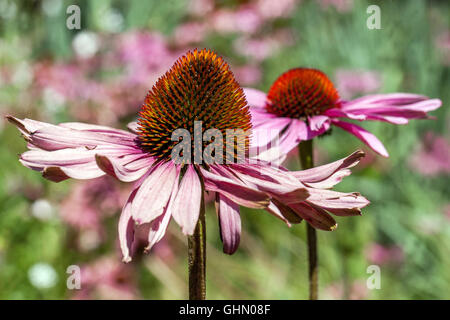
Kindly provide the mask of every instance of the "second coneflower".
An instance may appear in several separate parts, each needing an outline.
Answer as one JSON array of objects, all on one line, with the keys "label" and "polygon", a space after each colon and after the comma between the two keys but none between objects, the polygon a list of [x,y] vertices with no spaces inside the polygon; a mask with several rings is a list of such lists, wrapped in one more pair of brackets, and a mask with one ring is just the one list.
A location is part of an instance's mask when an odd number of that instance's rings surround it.
[{"label": "second coneflower", "polygon": [[[274,162],[281,163],[289,152],[298,146],[301,165],[304,170],[313,167],[313,152],[312,139],[327,132],[332,125],[342,128],[358,138],[380,155],[387,157],[388,153],[376,136],[359,126],[341,119],[345,118],[362,121],[369,120],[383,121],[394,124],[407,124],[409,119],[428,118],[427,112],[439,108],[441,104],[440,99],[430,99],[421,95],[405,93],[383,94],[371,95],[348,101],[340,99],[339,94],[333,84],[324,73],[316,69],[304,68],[296,68],[283,73],[272,85],[267,94],[254,89],[244,89],[251,109],[254,134],[252,148],[257,150],[261,158]],[[313,224],[307,224],[307,231],[309,259],[310,299],[318,299],[318,281],[317,242],[316,232]],[[265,152],[268,148],[270,152]]]},{"label": "second coneflower", "polygon": [[172,217],[180,225],[184,234],[188,235],[190,299],[205,299],[205,228],[204,191],[214,192],[216,196],[216,208],[225,253],[232,254],[238,247],[241,229],[239,206],[265,209],[288,224],[301,222],[302,218],[318,228],[332,231],[337,225],[328,212],[341,216],[358,215],[368,201],[357,193],[341,193],[328,190],[340,181],[364,154],[358,151],[344,159],[319,168],[293,173],[279,167],[272,167],[263,162],[252,163],[244,156],[248,150],[249,134],[252,125],[248,106],[244,94],[225,61],[210,50],[195,50],[178,59],[170,70],[160,78],[148,94],[140,112],[138,122],[129,124],[130,132],[101,126],[79,123],[65,123],[54,125],[28,119],[7,118],[23,133],[30,150],[21,155],[20,160],[25,166],[41,172],[45,178],[57,182],[70,178],[89,179],[107,174],[126,182],[135,181],[135,186],[124,207],[119,222],[119,238],[124,261],[129,262],[135,227],[146,223],[150,225],[148,250],[163,237]]},{"label": "second coneflower", "polygon": [[[266,137],[255,141],[254,147],[266,148],[267,139],[279,134],[279,149],[282,154],[286,154],[298,145],[300,141],[306,141],[323,134],[333,126],[339,127],[355,136],[380,155],[387,157],[388,153],[383,145],[376,136],[356,124],[341,120],[346,118],[352,120],[364,121],[369,120],[381,121],[396,124],[407,124],[410,119],[417,119],[428,118],[427,112],[437,109],[441,106],[441,101],[437,99],[430,99],[422,95],[407,93],[377,94],[365,96],[349,101],[342,100],[333,84],[325,74],[319,70],[307,68],[296,68],[283,73],[272,85],[267,94],[258,90],[249,88],[244,89],[248,102],[251,108],[253,128],[257,136],[259,131]],[[265,135],[271,129],[272,135]]]}]

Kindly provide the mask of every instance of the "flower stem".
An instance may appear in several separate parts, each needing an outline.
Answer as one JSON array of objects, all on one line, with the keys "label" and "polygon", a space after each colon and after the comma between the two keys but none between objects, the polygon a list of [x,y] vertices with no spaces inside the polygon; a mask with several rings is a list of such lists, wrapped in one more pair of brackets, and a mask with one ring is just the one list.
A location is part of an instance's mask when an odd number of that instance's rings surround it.
[{"label": "flower stem", "polygon": [[188,255],[189,289],[189,300],[206,300],[206,234],[205,213],[204,194],[202,191],[202,197],[201,201],[200,214],[193,236],[188,236]]},{"label": "flower stem", "polygon": [[[317,237],[316,230],[308,224],[306,224],[307,232],[308,257],[309,265],[309,300],[318,300],[318,266],[317,243]],[[299,145],[299,153],[302,169],[308,169],[313,167],[313,140],[302,141]]]}]

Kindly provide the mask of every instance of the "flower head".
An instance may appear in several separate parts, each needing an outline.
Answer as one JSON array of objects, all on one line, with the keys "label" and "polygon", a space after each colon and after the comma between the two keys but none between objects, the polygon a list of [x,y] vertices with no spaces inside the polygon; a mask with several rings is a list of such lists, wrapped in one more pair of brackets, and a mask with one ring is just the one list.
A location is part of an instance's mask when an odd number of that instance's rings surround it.
[{"label": "flower head", "polygon": [[[273,167],[263,162],[246,160],[223,163],[217,160],[203,163],[184,156],[192,151],[191,147],[182,150],[184,161],[178,162],[173,159],[173,152],[179,144],[198,140],[197,135],[203,136],[199,143],[203,147],[208,131],[215,130],[214,142],[230,129],[245,131],[252,128],[246,98],[225,61],[210,50],[192,51],[180,58],[166,74],[162,76],[148,94],[140,113],[138,122],[129,124],[130,132],[102,126],[79,123],[65,123],[54,125],[28,119],[7,118],[22,132],[30,150],[21,155],[20,160],[25,166],[42,173],[45,178],[58,182],[69,178],[82,179],[93,179],[107,174],[125,182],[135,182],[134,187],[122,211],[119,221],[119,238],[124,261],[131,261],[130,253],[136,225],[149,225],[148,250],[163,237],[172,217],[179,225],[187,236],[193,234],[199,215],[204,190],[216,194],[216,207],[225,253],[232,254],[238,247],[241,229],[239,206],[265,209],[288,224],[298,223],[304,219],[313,226],[325,230],[333,230],[338,225],[328,212],[343,216],[360,214],[360,209],[370,203],[358,193],[342,193],[329,190],[344,177],[350,174],[349,168],[357,164],[364,154],[358,151],[344,159],[321,167],[299,172],[290,172],[281,167]],[[234,154],[248,145],[226,141],[225,148],[212,149],[215,156],[225,151]],[[171,140],[173,133],[180,129],[187,134],[188,141]],[[196,132],[196,123],[201,123],[201,130]]]},{"label": "flower head", "polygon": [[242,89],[236,81],[226,62],[211,51],[199,51],[195,50],[180,58],[168,72],[159,79],[147,96],[140,112],[138,132],[140,145],[154,157],[169,159],[171,151],[178,141],[171,141],[172,133],[178,129],[185,129],[194,137],[195,121],[202,121],[202,133],[209,129],[218,129],[225,137],[227,129],[240,129],[245,132],[251,128],[250,112]]},{"label": "flower head", "polygon": [[[428,118],[427,112],[437,109],[441,106],[441,101],[437,99],[429,99],[424,96],[406,93],[380,94],[369,95],[354,100],[348,101],[341,99],[337,90],[327,76],[319,70],[306,68],[297,68],[288,71],[281,75],[273,84],[267,94],[257,90],[248,88],[244,90],[251,109],[254,135],[257,137],[269,130],[276,130],[280,135],[280,143],[279,147],[285,155],[303,140],[308,140],[324,133],[333,125],[341,128],[349,132],[361,140],[376,152],[387,158],[388,154],[381,142],[372,134],[356,124],[340,120],[346,118],[359,121],[372,120],[382,121],[394,124],[406,124],[411,119]],[[254,147],[265,147],[270,142],[265,139],[255,139],[253,143]]]}]

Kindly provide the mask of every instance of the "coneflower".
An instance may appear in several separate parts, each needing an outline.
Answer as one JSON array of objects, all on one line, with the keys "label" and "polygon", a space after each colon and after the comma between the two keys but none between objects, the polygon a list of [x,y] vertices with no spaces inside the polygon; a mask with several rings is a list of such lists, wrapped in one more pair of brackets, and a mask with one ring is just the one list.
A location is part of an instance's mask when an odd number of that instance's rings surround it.
[{"label": "coneflower", "polygon": [[136,226],[150,224],[147,251],[162,238],[172,217],[188,237],[190,299],[205,299],[205,227],[204,192],[215,192],[216,206],[224,252],[230,254],[237,250],[240,239],[241,225],[239,207],[262,208],[289,224],[300,222],[303,218],[316,227],[332,231],[337,224],[327,212],[344,216],[360,214],[360,209],[368,204],[367,200],[357,193],[341,193],[328,190],[351,172],[347,169],[357,164],[363,153],[357,152],[342,160],[320,167],[300,172],[290,172],[281,167],[272,167],[265,162],[248,160],[245,155],[248,150],[251,116],[242,88],[238,85],[226,62],[211,50],[191,51],[176,61],[173,67],[157,81],[146,97],[137,122],[129,124],[130,132],[101,126],[79,123],[65,123],[54,125],[27,119],[8,118],[23,134],[30,150],[21,155],[20,160],[25,166],[41,172],[45,178],[57,182],[70,178],[91,179],[107,174],[125,182],[135,182],[135,186],[124,207],[119,220],[118,232],[124,262],[131,261],[130,250]]},{"label": "coneflower", "polygon": [[[259,154],[265,159],[274,162],[281,163],[285,158],[288,152],[298,146],[301,164],[303,169],[313,168],[313,160],[312,139],[327,132],[333,125],[341,128],[357,137],[380,155],[388,157],[388,153],[376,136],[355,124],[340,120],[344,118],[361,121],[370,120],[382,121],[394,124],[407,124],[409,119],[428,118],[427,112],[438,108],[442,105],[440,99],[430,99],[421,95],[405,93],[383,94],[368,95],[351,101],[342,100],[333,84],[325,74],[319,70],[308,68],[296,68],[283,73],[272,85],[267,94],[258,90],[249,88],[245,89],[246,97],[251,108],[254,137],[252,141],[252,148],[259,150],[276,150],[276,152],[267,152]],[[311,223],[307,227],[310,267],[310,299],[317,299],[318,294],[317,273],[318,273],[316,232]]]}]

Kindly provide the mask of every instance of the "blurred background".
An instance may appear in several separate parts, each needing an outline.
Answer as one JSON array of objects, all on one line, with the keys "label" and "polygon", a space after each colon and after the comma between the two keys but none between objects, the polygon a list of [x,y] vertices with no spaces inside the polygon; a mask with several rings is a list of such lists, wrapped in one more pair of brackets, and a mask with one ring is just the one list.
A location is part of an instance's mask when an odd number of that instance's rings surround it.
[{"label": "blurred background", "polygon": [[[181,54],[192,48],[212,48],[228,61],[240,84],[266,90],[279,75],[290,68],[302,66],[319,68],[329,75],[345,100],[369,93],[410,92],[441,99],[444,105],[432,114],[437,119],[412,121],[405,126],[366,122],[362,125],[377,135],[389,151],[390,159],[378,157],[354,137],[337,129],[315,143],[317,164],[334,161],[361,147],[368,154],[351,176],[336,187],[340,191],[359,191],[372,201],[360,217],[338,218],[339,227],[333,232],[319,231],[320,295],[322,299],[450,299],[450,202],[449,195],[450,113],[450,5],[449,1],[263,0],[194,0],[22,1],[0,0],[0,211],[0,299],[187,299],[187,242],[175,222],[170,225],[168,234],[148,255],[144,255],[145,232],[140,235],[132,263],[123,265],[117,241],[117,221],[130,187],[107,178],[81,182],[72,180],[56,184],[44,180],[41,175],[22,166],[16,156],[27,149],[17,130],[3,119],[8,114],[49,122],[80,121],[124,128],[129,121],[134,120],[147,91]],[[308,297],[305,227],[302,223],[290,228],[263,211],[241,209],[243,233],[239,250],[232,256],[223,254],[213,205],[209,202],[207,214],[207,293],[208,299],[304,299]],[[81,266],[82,290],[67,290],[67,267],[71,265]],[[381,267],[381,290],[369,290],[366,285],[367,267],[374,264]],[[381,8],[381,30],[368,30],[366,7],[375,3]],[[77,4],[81,11],[81,30],[70,30],[66,27],[67,7]],[[293,169],[300,168],[293,156],[286,165]]]}]

